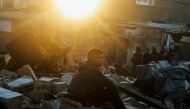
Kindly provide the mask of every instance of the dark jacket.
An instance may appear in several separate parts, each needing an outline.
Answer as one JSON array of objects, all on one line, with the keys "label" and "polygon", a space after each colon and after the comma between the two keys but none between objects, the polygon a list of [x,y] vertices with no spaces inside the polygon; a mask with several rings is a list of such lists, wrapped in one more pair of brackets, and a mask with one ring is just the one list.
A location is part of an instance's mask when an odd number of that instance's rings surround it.
[{"label": "dark jacket", "polygon": [[150,62],[154,61],[157,62],[159,61],[161,57],[159,53],[155,52],[152,52],[150,55]]},{"label": "dark jacket", "polygon": [[88,62],[87,62],[79,66],[78,72],[73,78],[70,85],[68,92],[70,98],[77,101],[81,102],[83,106],[93,106],[102,104],[108,101],[109,102],[111,102],[115,109],[126,109],[124,105],[119,96],[117,89],[112,82],[109,81],[95,66]]},{"label": "dark jacket", "polygon": [[79,101],[83,100],[87,100],[91,98],[94,96],[98,97],[97,96],[101,95],[102,92],[103,94],[105,89],[110,89],[111,91],[115,90],[115,88],[113,84],[100,72],[97,68],[88,62],[87,62],[79,66],[78,72],[73,78],[69,87],[69,88],[68,92],[70,97],[75,100]]},{"label": "dark jacket", "polygon": [[145,53],[143,56],[143,59],[142,64],[147,64],[151,61],[150,56],[150,54],[149,53]]},{"label": "dark jacket", "polygon": [[134,66],[135,65],[141,65],[142,63],[142,59],[143,57],[141,52],[136,52],[135,54],[134,52],[132,59],[131,60]]}]

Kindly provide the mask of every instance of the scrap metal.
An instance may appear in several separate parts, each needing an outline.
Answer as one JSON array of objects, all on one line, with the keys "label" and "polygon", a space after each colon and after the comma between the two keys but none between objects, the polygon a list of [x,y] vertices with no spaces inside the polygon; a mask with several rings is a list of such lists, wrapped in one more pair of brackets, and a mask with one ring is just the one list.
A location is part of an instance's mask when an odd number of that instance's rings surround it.
[{"label": "scrap metal", "polygon": [[120,87],[118,88],[122,90],[121,91],[125,92],[131,96],[150,105],[151,106],[155,107],[157,109],[170,109],[170,108],[166,106],[166,105],[155,99],[147,96],[144,94],[138,91],[137,91],[130,87],[120,83],[117,81],[113,79],[109,78],[110,81],[114,83],[117,87]]}]

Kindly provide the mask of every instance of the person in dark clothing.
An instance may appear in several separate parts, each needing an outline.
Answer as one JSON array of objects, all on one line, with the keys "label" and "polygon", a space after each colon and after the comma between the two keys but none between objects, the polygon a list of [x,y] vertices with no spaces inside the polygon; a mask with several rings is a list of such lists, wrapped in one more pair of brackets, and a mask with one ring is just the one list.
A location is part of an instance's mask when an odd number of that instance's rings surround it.
[{"label": "person in dark clothing", "polygon": [[156,48],[154,46],[152,49],[152,53],[150,55],[150,62],[154,61],[157,62],[159,61],[161,56],[160,55],[156,50]]},{"label": "person in dark clothing", "polygon": [[143,56],[141,52],[141,49],[138,47],[136,47],[136,50],[134,54],[133,55],[132,59],[131,59],[133,66],[133,73],[135,70],[137,65],[141,65],[142,64],[142,60]]},{"label": "person in dark clothing", "polygon": [[170,50],[167,55],[166,57],[168,61],[171,65],[178,65],[179,63],[179,56],[180,58],[179,49],[177,45],[176,47],[175,43],[170,49]]},{"label": "person in dark clothing", "polygon": [[74,76],[69,87],[68,92],[69,97],[74,100],[81,102],[83,106],[95,106],[103,104],[106,102],[111,102],[115,109],[125,109],[125,107],[120,98],[118,93],[117,89],[112,82],[111,82],[100,72],[98,68],[102,66],[103,62],[103,58],[102,51],[96,48],[92,48],[88,53],[88,60],[84,63],[80,65],[78,69],[78,73]]},{"label": "person in dark clothing", "polygon": [[143,56],[143,59],[142,64],[148,64],[150,62],[150,58],[149,47],[148,49],[147,47],[146,52]]},{"label": "person in dark clothing", "polygon": [[168,60],[167,57],[168,52],[167,47],[162,47],[160,51],[160,60]]}]

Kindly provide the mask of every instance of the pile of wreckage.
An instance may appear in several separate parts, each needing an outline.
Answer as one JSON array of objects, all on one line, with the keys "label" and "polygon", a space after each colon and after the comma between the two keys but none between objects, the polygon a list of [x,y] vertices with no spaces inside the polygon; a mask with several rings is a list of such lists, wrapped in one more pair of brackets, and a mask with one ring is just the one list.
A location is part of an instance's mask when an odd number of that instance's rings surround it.
[{"label": "pile of wreckage", "polygon": [[[17,38],[7,45],[8,54],[2,54],[0,57],[0,109],[99,109],[96,107],[83,107],[81,103],[70,99],[67,96],[67,89],[75,73],[65,73],[63,69],[65,64],[65,55],[67,50],[51,40],[46,40],[40,41],[30,37],[24,37]],[[189,93],[190,71],[190,62],[184,62],[177,66],[173,66],[169,65],[166,61],[161,61],[158,63],[153,63],[146,65],[142,65],[138,66],[135,72],[135,77],[120,66],[116,64],[110,67],[104,72],[106,77],[116,85],[119,89],[121,93],[121,97],[126,106],[127,109],[187,109],[189,106],[190,97]],[[114,109],[108,104],[100,108],[104,109]],[[30,40],[30,43],[26,43],[25,40]]]},{"label": "pile of wreckage", "polygon": [[189,108],[190,96],[190,62],[180,62],[180,64],[176,66],[173,66],[168,63],[168,61],[158,61],[157,63],[153,62],[150,63],[145,65],[138,65],[134,73],[135,77],[134,79],[129,72],[127,73],[122,67],[116,66],[115,67],[116,72],[118,75],[122,75],[119,80],[118,78],[117,80],[114,76],[111,76],[110,80],[116,84],[122,90],[127,94],[130,96],[135,98],[154,107],[154,108],[163,109],[185,109]]}]

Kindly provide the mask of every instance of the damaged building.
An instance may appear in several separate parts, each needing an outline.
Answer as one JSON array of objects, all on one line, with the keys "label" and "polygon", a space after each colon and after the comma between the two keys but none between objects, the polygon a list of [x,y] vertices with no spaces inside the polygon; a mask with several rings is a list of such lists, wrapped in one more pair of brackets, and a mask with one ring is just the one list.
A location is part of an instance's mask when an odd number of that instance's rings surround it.
[{"label": "damaged building", "polygon": [[[190,53],[188,50],[190,46],[190,0],[92,0],[90,1],[86,0],[0,0],[0,109],[115,109],[190,109]],[[145,61],[145,53],[147,57]]]}]

